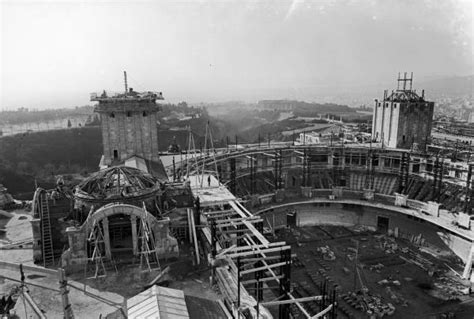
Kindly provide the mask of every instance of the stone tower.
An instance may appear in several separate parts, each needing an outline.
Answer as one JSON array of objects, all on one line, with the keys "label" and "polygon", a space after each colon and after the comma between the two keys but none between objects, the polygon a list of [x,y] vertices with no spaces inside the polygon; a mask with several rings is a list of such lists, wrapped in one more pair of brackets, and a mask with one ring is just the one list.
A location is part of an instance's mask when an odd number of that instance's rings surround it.
[{"label": "stone tower", "polygon": [[99,94],[95,93],[91,93],[91,101],[96,101],[98,104],[94,111],[100,113],[103,142],[103,156],[101,162],[101,166],[108,166],[120,164],[131,157],[136,156],[148,161],[159,162],[157,126],[157,112],[161,109],[155,100],[163,100],[162,92],[136,92],[131,88],[127,88],[126,74],[124,71],[125,79],[125,93],[109,93],[105,91]]},{"label": "stone tower", "polygon": [[399,74],[397,91],[392,91],[390,95],[386,90],[382,101],[375,100],[375,105],[373,113],[372,134],[373,141],[382,142],[384,146],[391,148],[412,149],[424,150],[431,135],[434,107],[434,102],[429,102],[424,99],[424,89],[420,97],[414,89],[412,91],[413,73],[409,79],[406,73],[402,79]]}]

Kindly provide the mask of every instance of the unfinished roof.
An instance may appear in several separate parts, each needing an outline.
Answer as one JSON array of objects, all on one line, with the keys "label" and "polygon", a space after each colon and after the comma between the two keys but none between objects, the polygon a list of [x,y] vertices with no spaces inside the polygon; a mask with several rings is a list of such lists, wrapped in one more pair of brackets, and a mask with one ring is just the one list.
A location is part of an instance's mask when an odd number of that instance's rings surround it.
[{"label": "unfinished roof", "polygon": [[154,286],[127,300],[127,318],[144,318],[177,319],[181,318],[185,319],[190,317],[189,316],[183,291],[159,286]]},{"label": "unfinished roof", "polygon": [[423,102],[424,98],[420,96],[413,90],[397,90],[393,92],[385,99],[385,101],[400,102]]},{"label": "unfinished roof", "polygon": [[121,200],[139,200],[151,197],[156,195],[160,188],[159,182],[152,175],[135,168],[123,166],[117,166],[105,169],[96,173],[78,185],[75,190],[75,198],[91,202],[97,201],[102,202]]}]

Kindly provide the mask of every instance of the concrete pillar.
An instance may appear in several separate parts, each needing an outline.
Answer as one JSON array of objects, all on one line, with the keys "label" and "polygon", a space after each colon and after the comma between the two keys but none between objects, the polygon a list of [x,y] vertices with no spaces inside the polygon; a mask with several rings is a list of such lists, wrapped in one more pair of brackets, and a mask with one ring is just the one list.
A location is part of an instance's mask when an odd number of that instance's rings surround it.
[{"label": "concrete pillar", "polygon": [[104,234],[103,232],[105,249],[105,254],[107,258],[111,258],[111,248],[110,241],[109,226],[108,219],[106,216],[102,221],[103,228]]},{"label": "concrete pillar", "polygon": [[374,190],[372,189],[364,189],[363,192],[363,197],[365,200],[372,201],[374,200]]},{"label": "concrete pillar", "polygon": [[311,198],[312,196],[312,188],[310,187],[301,187],[302,196],[307,198]]},{"label": "concrete pillar", "polygon": [[333,187],[332,192],[335,197],[342,197],[343,193],[343,188],[341,187]]},{"label": "concrete pillar", "polygon": [[407,195],[399,194],[400,193],[395,193],[395,206],[406,206],[407,204]]},{"label": "concrete pillar", "polygon": [[132,238],[132,244],[133,254],[136,255],[138,254],[138,246],[137,227],[137,217],[133,215],[129,218],[131,218]]},{"label": "concrete pillar", "polygon": [[33,259],[36,263],[42,260],[42,255],[43,255],[42,251],[42,247],[41,224],[41,220],[39,219],[33,219],[29,222],[31,222],[33,235]]},{"label": "concrete pillar", "polygon": [[440,204],[436,202],[430,201],[429,200],[425,207],[428,214],[434,216],[439,217],[439,208]]}]

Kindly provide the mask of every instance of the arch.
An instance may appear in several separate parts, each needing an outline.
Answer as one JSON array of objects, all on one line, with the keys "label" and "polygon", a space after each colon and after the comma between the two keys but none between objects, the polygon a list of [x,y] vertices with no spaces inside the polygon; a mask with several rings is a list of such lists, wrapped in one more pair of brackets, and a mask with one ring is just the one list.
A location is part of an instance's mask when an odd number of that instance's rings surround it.
[{"label": "arch", "polygon": [[114,203],[103,206],[96,211],[89,215],[84,223],[81,227],[81,231],[85,230],[88,235],[91,230],[93,224],[94,226],[94,221],[97,223],[110,216],[121,214],[138,217],[138,218],[146,220],[149,225],[151,226],[157,223],[158,221],[153,215],[149,213],[144,209],[133,205],[117,203]]},{"label": "arch", "polygon": [[47,193],[46,192],[43,188],[38,187],[35,191],[32,202],[32,206],[33,218],[41,218],[41,214],[39,210],[41,206],[40,200],[43,193]]}]

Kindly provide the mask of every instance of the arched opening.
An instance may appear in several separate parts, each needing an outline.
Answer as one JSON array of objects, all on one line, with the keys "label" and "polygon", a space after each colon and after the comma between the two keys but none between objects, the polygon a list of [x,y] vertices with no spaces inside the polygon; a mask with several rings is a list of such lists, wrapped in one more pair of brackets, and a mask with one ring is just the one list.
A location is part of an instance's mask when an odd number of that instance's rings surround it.
[{"label": "arched opening", "polygon": [[109,227],[110,240],[111,252],[112,256],[115,260],[128,258],[132,255],[133,249],[133,242],[132,227],[131,216],[124,214],[116,214],[108,217]]}]

